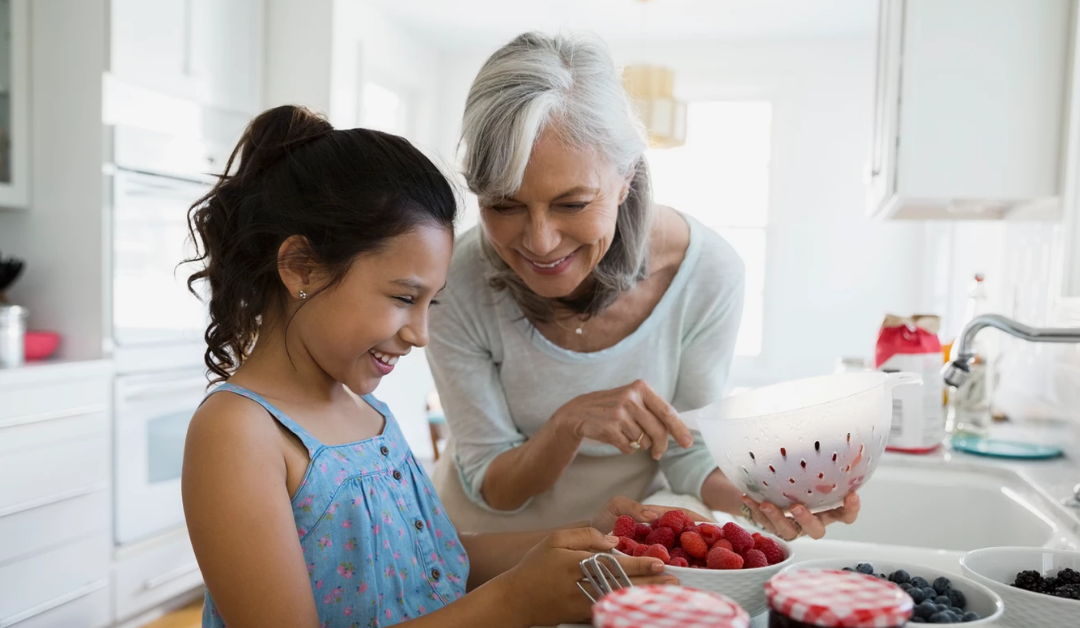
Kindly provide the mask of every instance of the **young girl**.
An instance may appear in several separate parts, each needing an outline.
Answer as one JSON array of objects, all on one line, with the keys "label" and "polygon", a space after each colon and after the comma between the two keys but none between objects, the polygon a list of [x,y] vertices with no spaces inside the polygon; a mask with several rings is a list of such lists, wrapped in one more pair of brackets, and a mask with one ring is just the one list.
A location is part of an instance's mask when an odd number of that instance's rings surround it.
[{"label": "young girl", "polygon": [[[215,188],[191,209],[190,219],[203,267],[188,282],[208,281],[211,294],[206,363],[219,382],[191,421],[183,466],[183,495],[189,531],[208,588],[202,624],[207,628],[299,628],[407,625],[415,628],[549,625],[587,619],[590,605],[577,586],[580,559],[613,548],[616,539],[604,536],[620,513],[649,521],[664,511],[618,498],[580,527],[545,533],[458,535],[387,407],[369,395],[409,350],[427,344],[427,316],[445,282],[451,257],[455,196],[437,168],[405,139],[365,129],[338,130],[305,109],[287,106],[266,111],[251,123]],[[622,565],[637,583],[672,582],[657,559],[623,558]]]}]

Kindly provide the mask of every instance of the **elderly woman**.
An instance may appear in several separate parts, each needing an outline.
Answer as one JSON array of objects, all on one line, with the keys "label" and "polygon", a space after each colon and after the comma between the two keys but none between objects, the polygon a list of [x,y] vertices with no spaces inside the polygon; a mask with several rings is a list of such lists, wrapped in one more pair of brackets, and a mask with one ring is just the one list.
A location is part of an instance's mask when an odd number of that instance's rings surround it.
[{"label": "elderly woman", "polygon": [[771,504],[757,504],[745,497],[719,472],[703,443],[680,422],[677,413],[720,400],[730,367],[743,304],[744,267],[726,240],[693,219],[652,202],[644,139],[608,51],[602,43],[577,36],[550,37],[530,32],[515,39],[488,58],[470,89],[463,121],[464,175],[479,200],[482,224],[458,239],[443,303],[432,311],[429,357],[451,434],[451,442],[435,473],[436,487],[457,527],[477,532],[554,526],[585,518],[615,494],[640,499],[662,487],[701,500],[709,509],[744,514],[784,538],[823,535],[826,523],[854,521],[859,505],[854,495],[840,509],[815,516],[798,506],[789,517]]}]

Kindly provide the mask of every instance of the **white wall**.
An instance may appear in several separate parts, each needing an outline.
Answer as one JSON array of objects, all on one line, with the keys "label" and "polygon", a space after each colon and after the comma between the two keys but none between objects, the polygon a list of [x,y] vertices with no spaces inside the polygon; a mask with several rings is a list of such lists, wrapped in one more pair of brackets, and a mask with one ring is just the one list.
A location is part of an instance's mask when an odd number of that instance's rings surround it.
[{"label": "white wall", "polygon": [[[829,372],[839,356],[871,356],[878,328],[885,313],[910,314],[922,303],[922,227],[915,224],[874,222],[865,216],[863,170],[870,141],[874,47],[871,39],[821,41],[649,44],[649,59],[676,69],[676,94],[687,100],[765,98],[773,102],[773,134],[764,344],[761,358],[736,360],[731,383],[736,386],[752,386]],[[469,83],[490,51],[451,54],[443,60],[443,106],[440,146],[449,155],[454,146]],[[617,43],[612,46],[618,64],[641,58],[638,45]]]},{"label": "white wall", "polygon": [[96,359],[102,357],[107,269],[103,243],[104,233],[102,154],[102,72],[106,69],[107,45],[107,0],[70,2],[63,0],[35,0],[31,4],[31,57],[32,169],[31,208],[24,212],[0,212],[0,251],[26,259],[26,271],[10,293],[11,300],[29,308],[31,328],[59,331],[63,337],[59,357],[69,359]]}]

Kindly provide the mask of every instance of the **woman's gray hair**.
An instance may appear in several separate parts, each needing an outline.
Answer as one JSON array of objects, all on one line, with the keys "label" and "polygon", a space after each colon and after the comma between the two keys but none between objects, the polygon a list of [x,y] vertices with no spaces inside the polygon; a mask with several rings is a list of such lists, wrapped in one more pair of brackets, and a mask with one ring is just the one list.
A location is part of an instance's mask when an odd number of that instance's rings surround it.
[{"label": "woman's gray hair", "polygon": [[[462,134],[464,173],[469,189],[487,204],[513,195],[520,188],[533,147],[541,133],[549,129],[571,147],[596,150],[624,176],[632,176],[628,195],[619,206],[615,234],[609,249],[591,274],[591,282],[581,293],[558,300],[560,304],[586,317],[598,314],[648,275],[649,239],[653,214],[648,167],[643,154],[647,146],[641,122],[635,116],[608,49],[600,39],[579,34],[551,36],[533,32],[520,35],[494,53],[483,65],[472,85],[466,102]],[[527,317],[535,322],[551,322],[554,312],[552,302],[534,293],[498,255],[482,234],[483,251],[495,269],[487,277],[492,288],[509,292]]]}]

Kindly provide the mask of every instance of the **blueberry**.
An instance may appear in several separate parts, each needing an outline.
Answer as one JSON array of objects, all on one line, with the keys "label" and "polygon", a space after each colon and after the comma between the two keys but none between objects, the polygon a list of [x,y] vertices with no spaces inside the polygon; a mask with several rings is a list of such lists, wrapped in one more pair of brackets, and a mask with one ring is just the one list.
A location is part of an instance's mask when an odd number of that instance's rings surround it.
[{"label": "blueberry", "polygon": [[933,601],[936,605],[944,605],[948,607],[952,606],[951,600],[948,596],[944,595],[939,595],[934,598]]},{"label": "blueberry", "polygon": [[938,577],[933,583],[934,590],[940,595],[947,595],[949,590],[951,590],[952,586],[951,581],[945,577]]},{"label": "blueberry", "polygon": [[964,613],[965,612],[961,609],[954,606],[949,609],[949,613],[950,612],[955,615],[958,619],[962,617]]},{"label": "blueberry", "polygon": [[925,588],[930,587],[929,582],[924,578],[920,576],[916,576],[911,578],[910,583],[914,586],[918,588]]},{"label": "blueberry", "polygon": [[966,596],[960,591],[952,588],[947,594],[950,600],[952,606],[962,609],[966,607]]},{"label": "blueberry", "polygon": [[909,596],[913,599],[914,604],[919,604],[927,599],[924,593],[919,589],[913,588],[908,591]]},{"label": "blueberry", "polygon": [[935,603],[935,608],[937,612],[946,612],[948,611],[950,607],[946,604],[941,604]]},{"label": "blueberry", "polygon": [[927,586],[922,589],[924,596],[929,600],[933,600],[938,595],[936,591],[931,587]]},{"label": "blueberry", "polygon": [[946,614],[943,612],[935,612],[929,619],[929,623],[948,623]]},{"label": "blueberry", "polygon": [[865,563],[862,563],[857,565],[855,569],[857,572],[869,575],[873,575],[875,571],[873,565]]},{"label": "blueberry", "polygon": [[962,622],[968,622],[975,621],[981,619],[980,615],[972,611],[967,611],[969,612],[964,613],[962,617]]},{"label": "blueberry", "polygon": [[906,571],[902,570],[898,570],[889,575],[889,580],[897,584],[904,584],[908,583],[911,579],[910,575]]},{"label": "blueberry", "polygon": [[928,621],[931,616],[937,612],[937,611],[933,603],[927,600],[920,603],[913,609],[913,615]]}]

